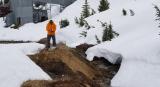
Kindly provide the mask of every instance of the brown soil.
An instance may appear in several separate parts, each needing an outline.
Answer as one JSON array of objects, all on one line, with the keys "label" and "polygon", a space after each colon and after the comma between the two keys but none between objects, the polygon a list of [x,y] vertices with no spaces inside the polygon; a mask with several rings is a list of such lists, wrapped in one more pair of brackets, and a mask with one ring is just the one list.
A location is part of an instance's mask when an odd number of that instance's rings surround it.
[{"label": "brown soil", "polygon": [[92,62],[90,62],[84,58],[84,53],[85,55],[85,50],[88,49],[86,45],[83,49],[84,44],[83,46],[78,46],[81,48],[72,49],[63,44],[58,44],[56,48],[57,49],[52,49],[48,51],[44,50],[43,49],[40,53],[33,55],[28,56],[38,65],[47,73],[50,75],[53,80],[51,81],[38,81],[36,80],[24,82],[22,86],[20,87],[109,87],[110,83],[110,81],[119,69],[119,65],[113,65],[106,60],[102,58],[96,58],[96,56]]},{"label": "brown soil", "polygon": [[[82,82],[77,82],[73,80],[69,81],[53,81],[39,80],[31,80],[33,81],[30,80],[25,82],[24,83],[24,84],[20,86],[23,87],[92,87],[87,84],[81,83]],[[93,86],[96,87],[98,86]]]}]

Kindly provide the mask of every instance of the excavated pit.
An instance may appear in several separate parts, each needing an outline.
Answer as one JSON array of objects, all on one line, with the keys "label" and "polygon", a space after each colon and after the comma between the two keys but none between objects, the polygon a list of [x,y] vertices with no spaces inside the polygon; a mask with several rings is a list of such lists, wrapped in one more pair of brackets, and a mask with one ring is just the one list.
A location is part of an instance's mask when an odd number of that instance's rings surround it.
[{"label": "excavated pit", "polygon": [[32,80],[27,81],[23,83],[21,87],[108,87],[110,86],[110,82],[114,75],[118,72],[119,66],[120,65],[113,65],[103,58],[101,58],[95,57],[93,61],[89,62],[91,61],[86,60],[85,56],[85,52],[88,48],[92,46],[92,45],[83,44],[75,48],[70,48],[63,44],[59,44],[55,49],[50,49],[49,51],[43,50],[38,53],[34,55],[29,55],[30,58],[38,65],[53,79],[52,81]]}]

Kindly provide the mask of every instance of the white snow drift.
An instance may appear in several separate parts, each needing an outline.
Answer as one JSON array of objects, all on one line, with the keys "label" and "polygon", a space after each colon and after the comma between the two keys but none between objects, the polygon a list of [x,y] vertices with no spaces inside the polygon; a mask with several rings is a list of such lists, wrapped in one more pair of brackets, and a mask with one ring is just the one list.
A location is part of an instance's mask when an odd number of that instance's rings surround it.
[{"label": "white snow drift", "polygon": [[36,53],[38,50],[44,48],[44,46],[39,44],[33,43],[29,43],[31,44],[11,44],[5,45],[1,44],[0,47],[0,87],[20,87],[20,86],[24,81],[31,80],[40,80],[44,79],[48,80],[52,79],[34,63],[25,55],[29,54]]},{"label": "white snow drift", "polygon": [[[73,47],[79,44],[84,43],[88,43],[95,44],[96,42],[95,36],[96,34],[101,41],[103,30],[102,26],[97,20],[104,22],[111,23],[113,25],[113,29],[121,35],[118,37],[109,42],[109,41],[103,43],[95,46],[95,47],[88,49],[87,53],[90,61],[95,56],[106,57],[110,62],[115,63],[120,56],[123,57],[121,66],[119,71],[117,75],[112,79],[111,84],[114,87],[160,87],[160,49],[160,40],[158,24],[155,20],[156,16],[155,15],[155,10],[153,4],[157,4],[159,6],[160,1],[158,0],[108,0],[110,4],[110,9],[106,11],[99,13],[97,10],[100,0],[88,0],[91,8],[95,9],[96,14],[86,19],[90,25],[95,27],[87,31],[87,38],[80,38],[80,33],[86,28],[79,28],[74,22],[74,17],[79,17],[81,12],[82,8],[81,8],[85,0],[77,0],[76,2],[69,6],[59,15],[52,19],[56,22],[58,28],[56,33],[57,37],[57,42],[63,41],[68,45]],[[27,40],[36,41],[44,37],[46,37],[46,33],[45,28],[47,21],[42,23],[36,24],[27,24],[20,28],[20,30],[13,30],[4,28],[0,25],[0,40]],[[58,24],[61,19],[68,19],[71,25],[65,28],[60,29]],[[122,9],[125,9],[127,12],[127,16],[122,16]],[[136,14],[132,17],[129,10],[133,10]],[[10,57],[9,55],[5,55],[4,59]],[[2,25],[4,24],[0,21]]]}]

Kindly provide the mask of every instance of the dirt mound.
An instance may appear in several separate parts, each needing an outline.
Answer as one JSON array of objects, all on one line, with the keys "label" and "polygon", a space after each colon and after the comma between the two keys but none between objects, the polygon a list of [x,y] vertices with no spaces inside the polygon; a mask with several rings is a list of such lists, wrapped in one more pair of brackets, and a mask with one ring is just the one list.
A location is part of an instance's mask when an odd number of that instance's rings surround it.
[{"label": "dirt mound", "polygon": [[[40,80],[41,81],[37,80],[33,80],[32,82],[31,80],[24,82],[24,84],[20,87],[92,87],[87,84],[75,81],[74,80],[70,81],[54,81]],[[99,86],[95,86],[93,87],[97,87]]]},{"label": "dirt mound", "polygon": [[76,45],[76,49],[81,51],[86,52],[88,48],[95,46],[91,44],[87,44],[85,43],[77,46]]},{"label": "dirt mound", "polygon": [[[57,62],[58,61],[67,65],[71,70],[72,71],[75,73],[77,72],[81,72],[82,73],[90,79],[92,79],[98,75],[100,75],[100,72],[95,69],[97,68],[95,68],[91,65],[89,61],[88,61],[84,58],[82,58],[78,53],[77,54],[75,50],[69,48],[65,45],[64,44],[60,44],[57,46],[58,47],[54,49],[49,51],[42,51],[38,54],[37,54],[34,56],[31,56],[34,61],[37,61],[35,60],[34,59],[36,55],[37,59],[38,57],[37,64],[39,60],[40,61],[49,63],[55,61]],[[40,65],[39,63],[38,65]],[[61,65],[63,65],[62,63]]]},{"label": "dirt mound", "polygon": [[[34,81],[25,82],[23,85],[22,87],[104,87],[109,87],[110,83],[110,81],[119,69],[119,65],[113,65],[103,58],[99,58],[95,57],[93,61],[89,62],[91,61],[86,60],[85,55],[85,50],[89,48],[91,46],[89,45],[84,45],[86,44],[81,45],[76,48],[70,48],[65,45],[61,43],[60,45],[59,43],[55,49],[51,49],[47,51],[45,49],[34,55],[30,55],[29,57],[38,65],[47,73],[50,75],[53,80],[54,81],[46,81],[40,82],[42,81],[38,81],[32,80]],[[34,83],[34,82],[44,86],[28,86],[24,85],[25,84],[30,85]],[[55,84],[60,84],[57,86],[55,86]],[[51,83],[53,85],[51,86],[50,85]],[[62,84],[62,86],[59,85]]]},{"label": "dirt mound", "polygon": [[46,44],[47,40],[47,38],[43,38],[41,39],[36,43],[45,44]]}]

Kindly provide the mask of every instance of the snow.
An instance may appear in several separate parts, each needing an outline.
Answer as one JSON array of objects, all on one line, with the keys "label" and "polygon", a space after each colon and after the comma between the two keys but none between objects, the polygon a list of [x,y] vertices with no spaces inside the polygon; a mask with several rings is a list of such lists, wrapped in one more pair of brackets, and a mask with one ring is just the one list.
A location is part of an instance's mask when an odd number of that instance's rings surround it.
[{"label": "snow", "polygon": [[39,44],[34,43],[30,43],[28,44],[7,44],[9,45],[4,44],[0,44],[0,53],[1,57],[0,66],[0,73],[1,71],[0,78],[0,87],[20,87],[20,86],[24,81],[29,80],[38,80],[43,79],[50,80],[51,78],[35,64],[25,55],[35,53],[39,50],[38,49],[44,48],[44,46]]},{"label": "snow", "polygon": [[[81,12],[82,5],[84,2],[84,0],[78,0],[71,5],[64,9],[63,12],[59,14],[59,9],[60,9],[59,5],[52,5],[51,12],[52,17],[49,17],[56,23],[57,27],[56,35],[57,39],[57,42],[65,42],[68,46],[75,47],[75,46],[85,42],[84,38],[80,38],[80,33],[85,29],[83,28],[79,28],[79,26],[77,25],[75,25],[74,19],[76,18],[74,17],[79,17]],[[1,18],[0,20],[0,40],[3,41],[31,41],[35,42],[43,38],[45,38],[47,33],[45,29],[48,22],[48,20],[44,22],[35,24],[33,23],[29,23],[24,25],[18,29],[4,28],[5,25],[4,20],[3,22]],[[68,19],[71,25],[65,28],[61,29],[60,30],[59,21],[63,19]],[[92,6],[90,7],[96,10],[98,5],[99,0],[94,0],[94,2],[91,1],[88,3]],[[73,9],[75,10],[70,10]],[[50,11],[49,14],[50,16]],[[57,15],[58,14],[60,15]]]},{"label": "snow", "polygon": [[[46,26],[48,22],[49,21],[47,21],[40,23],[35,24],[33,23],[29,23],[22,26],[18,29],[14,29],[9,27],[8,28],[4,28],[5,24],[2,18],[0,18],[0,40],[3,41],[37,41],[41,39],[46,37],[47,32],[46,31]],[[60,10],[60,6],[59,5],[55,5],[51,4],[51,11],[48,11],[49,17],[49,18],[53,18],[58,15]],[[57,24],[58,26],[58,23]]]},{"label": "snow", "polygon": [[[160,52],[159,48],[160,40],[160,36],[157,34],[159,33],[158,24],[155,20],[155,10],[153,4],[155,4],[160,3],[158,0],[121,0],[117,1],[113,0],[109,0],[110,4],[110,9],[106,11],[99,13],[96,11],[98,13],[86,19],[91,26],[95,26],[95,28],[91,28],[91,29],[87,31],[87,37],[85,38],[80,38],[78,39],[76,34],[74,33],[74,29],[77,29],[74,22],[74,16],[78,17],[80,16],[81,8],[82,4],[83,4],[82,0],[77,0],[76,2],[64,10],[65,11],[56,18],[58,19],[63,18],[67,18],[71,23],[71,25],[63,30],[66,30],[61,32],[65,33],[66,36],[70,36],[71,37],[73,41],[71,41],[71,42],[73,46],[82,43],[96,44],[95,34],[96,35],[97,35],[100,40],[101,40],[103,29],[100,23],[96,21],[99,20],[103,22],[111,23],[113,25],[113,29],[121,35],[110,42],[105,42],[101,44],[95,46],[91,48],[86,52],[87,56],[87,58],[91,61],[94,56],[103,57],[107,58],[111,63],[115,63],[121,59],[118,58],[123,57],[121,67],[119,71],[116,76],[112,79],[111,84],[111,86],[116,87],[159,87],[160,75],[159,77],[160,71],[160,58],[159,60]],[[100,0],[88,0],[92,8],[97,9],[98,4]],[[128,15],[127,16],[123,16],[122,14],[122,10],[123,8],[127,11]],[[135,16],[130,16],[129,10],[131,9],[135,12]],[[83,28],[77,28],[83,30],[85,29]],[[66,39],[70,39],[71,38],[67,37]],[[71,34],[67,33],[71,32]],[[75,37],[77,38],[75,41]],[[72,15],[69,14],[72,13]],[[70,31],[68,32],[65,31]],[[77,31],[80,32],[82,31]]]},{"label": "snow", "polygon": [[61,10],[60,5],[55,4],[51,4],[49,3],[48,2],[47,7],[49,10],[48,11],[48,15],[49,19],[53,19],[51,18],[54,17],[60,14],[60,8]]},{"label": "snow", "polygon": [[122,58],[121,54],[111,52],[106,49],[100,48],[94,48],[96,49],[93,48],[88,50],[86,51],[88,52],[86,52],[88,60],[92,61],[94,59],[92,58],[96,56],[97,57],[104,57],[108,59],[108,61],[114,64],[116,64],[120,63],[122,59],[120,58]]},{"label": "snow", "polygon": [[113,87],[159,87],[160,85],[159,80],[160,82],[160,76],[159,78],[160,70],[160,64],[154,63],[150,63],[144,60],[129,59],[131,60],[124,59],[122,63],[119,71],[117,75],[112,79],[112,83]]},{"label": "snow", "polygon": [[[97,10],[99,4],[99,0],[88,0],[90,7],[96,11],[96,14],[90,17],[86,18],[87,21],[90,25],[95,27],[88,30],[87,31],[84,27],[80,27],[74,23],[74,18],[79,17],[82,10],[82,6],[85,0],[77,0],[76,2],[64,9],[64,11],[58,15],[52,18],[57,25],[57,29],[56,34],[57,43],[62,42],[66,43],[69,47],[74,47],[82,43],[97,44],[95,37],[96,34],[101,41],[103,30],[101,24],[97,20],[104,22],[111,23],[113,25],[113,29],[121,35],[111,41],[104,42],[93,47],[87,50],[86,54],[88,59],[92,60],[94,56],[104,57],[114,64],[122,58],[121,66],[119,71],[116,75],[111,82],[111,86],[116,87],[159,87],[160,85],[159,80],[160,82],[160,60],[159,58],[160,54],[160,50],[157,48],[160,48],[160,40],[158,24],[155,20],[156,18],[155,14],[155,10],[153,4],[159,5],[160,1],[158,0],[116,0],[108,0],[110,4],[110,9],[106,11],[99,13]],[[4,24],[0,18],[0,40],[31,41],[37,41],[42,38],[46,37],[46,33],[45,28],[48,21],[36,24],[30,23],[23,26],[18,30],[7,28],[3,28]],[[0,64],[8,64],[7,66],[11,67],[11,71],[13,66],[17,61],[23,61],[25,67],[29,66],[37,68],[35,72],[41,71],[39,73],[44,73],[40,69],[33,64],[25,55],[29,53],[35,53],[37,49],[43,47],[38,44],[32,43],[32,45],[27,44],[15,45],[17,44],[7,45],[0,45],[1,49],[0,50],[0,54],[4,57]],[[16,64],[16,68],[19,67],[20,72],[13,72],[3,73],[4,77],[0,77],[0,80],[6,76],[7,75],[11,75],[16,74],[18,77],[22,75],[21,69],[23,72],[22,65],[18,63],[18,67]],[[59,25],[59,21],[63,19],[68,19],[70,23],[68,27],[60,29]],[[85,30],[87,33],[87,38],[80,37],[80,33]],[[13,76],[13,84],[19,84],[20,80]],[[135,16],[130,16],[129,10],[131,9],[135,12]],[[122,15],[122,9],[126,10],[128,14],[125,16]],[[5,63],[4,61],[13,61],[13,65],[11,64]],[[6,87],[10,84],[3,83],[2,87]],[[15,61],[10,59],[15,56]],[[24,69],[29,71],[25,73],[30,72],[30,69]],[[30,73],[32,77],[35,73]],[[47,76],[43,76],[42,74],[42,77],[48,78]],[[10,54],[5,56],[4,53]],[[29,61],[26,63],[22,60]],[[1,80],[6,82],[9,80]],[[26,80],[26,77],[21,79]],[[34,77],[36,78],[37,73]]]},{"label": "snow", "polygon": [[[110,0],[111,9],[107,11],[95,15],[87,19],[87,20],[90,24],[98,26],[96,28],[101,27],[99,26],[101,25],[96,22],[97,19],[108,23],[111,21],[114,30],[120,34],[120,36],[116,38],[109,42],[109,41],[103,43],[95,46],[92,48],[88,49],[86,53],[89,60],[92,60],[94,56],[97,56],[104,57],[110,61],[112,63],[117,60],[117,57],[112,57],[111,56],[112,60],[108,57],[108,55],[113,54],[119,54],[123,57],[120,69],[116,76],[112,79],[111,84],[114,87],[159,87],[160,75],[159,77],[160,71],[160,58],[159,60],[160,54],[159,46],[160,42],[160,36],[158,35],[159,31],[158,25],[156,21],[155,20],[155,10],[153,4],[160,3],[158,0],[147,0],[149,1],[141,0],[137,1],[131,0],[125,0],[115,1]],[[127,10],[129,12],[128,10],[131,9],[135,12],[135,16],[130,16],[129,13],[126,17],[122,15],[122,10],[123,8]],[[88,34],[87,39],[91,39],[91,35],[93,36],[92,34]],[[95,32],[95,29],[90,29],[89,32]],[[102,36],[97,33],[93,33],[96,34],[101,37]],[[97,32],[101,32],[103,31],[99,31]],[[101,51],[103,52],[105,53],[101,53]]]}]

